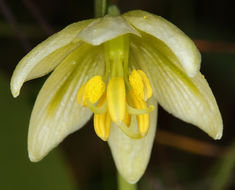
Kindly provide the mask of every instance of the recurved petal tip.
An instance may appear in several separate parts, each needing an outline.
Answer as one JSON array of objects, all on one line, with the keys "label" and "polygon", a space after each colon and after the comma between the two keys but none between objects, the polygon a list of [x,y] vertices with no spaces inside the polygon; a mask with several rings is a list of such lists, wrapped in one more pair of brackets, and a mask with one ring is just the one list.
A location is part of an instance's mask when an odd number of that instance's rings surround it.
[{"label": "recurved petal tip", "polygon": [[11,79],[11,91],[14,97],[17,97],[24,82],[35,78],[40,77],[50,72],[68,55],[78,46],[76,43],[70,43],[74,40],[81,29],[91,22],[91,20],[87,20],[75,23],[68,26],[59,32],[51,36],[39,44],[34,48],[26,55],[23,57],[16,67],[14,71],[13,75]]},{"label": "recurved petal tip", "polygon": [[209,122],[210,122],[211,126],[208,126],[207,130],[204,131],[207,132],[209,136],[213,138],[215,140],[220,140],[222,138],[223,132],[223,123],[222,118],[219,112],[219,110],[217,110],[217,114],[218,115],[214,116],[214,120],[213,118],[208,118]]},{"label": "recurved petal tip", "polygon": [[221,129],[216,135],[214,139],[216,140],[220,140],[221,139],[223,134],[223,129],[222,131],[223,127],[224,126],[220,127]]},{"label": "recurved petal tip", "polygon": [[42,160],[43,157],[39,155],[36,155],[32,152],[30,151],[32,150],[28,150],[28,155],[31,162],[37,162],[41,160]]},{"label": "recurved petal tip", "polygon": [[13,96],[15,98],[20,94],[20,90],[22,85],[23,85],[23,81],[22,83],[21,80],[18,80],[18,76],[21,74],[16,73],[16,69],[18,68],[16,68],[12,76],[10,84],[10,89]]},{"label": "recurved petal tip", "polygon": [[19,96],[19,91],[15,90],[16,89],[11,88],[11,92],[13,97],[15,98]]}]

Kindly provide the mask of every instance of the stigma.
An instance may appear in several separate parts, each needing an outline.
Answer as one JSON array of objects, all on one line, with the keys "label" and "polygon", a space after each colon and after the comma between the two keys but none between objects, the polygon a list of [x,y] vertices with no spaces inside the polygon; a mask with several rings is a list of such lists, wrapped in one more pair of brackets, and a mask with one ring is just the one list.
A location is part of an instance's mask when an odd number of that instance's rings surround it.
[{"label": "stigma", "polygon": [[[152,88],[146,74],[141,70],[133,70],[129,73],[128,59],[129,51],[129,35],[123,35],[104,43],[105,61],[106,68],[104,76],[97,75],[88,80],[86,83],[82,85],[77,94],[77,103],[90,109],[94,114],[94,128],[96,133],[102,140],[107,141],[109,136],[111,123],[115,123],[128,137],[137,139],[144,137],[148,132],[150,124],[149,113],[155,109],[152,105],[148,106],[147,101],[152,95]],[[135,118],[137,121],[137,126],[133,121]]]}]

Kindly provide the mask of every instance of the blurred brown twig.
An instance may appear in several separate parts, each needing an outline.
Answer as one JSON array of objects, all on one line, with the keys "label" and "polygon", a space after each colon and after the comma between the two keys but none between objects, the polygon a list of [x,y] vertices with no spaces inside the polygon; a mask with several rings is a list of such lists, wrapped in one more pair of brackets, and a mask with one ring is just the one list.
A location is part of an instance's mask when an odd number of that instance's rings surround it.
[{"label": "blurred brown twig", "polygon": [[228,53],[235,54],[235,45],[234,43],[218,41],[214,42],[206,40],[194,40],[195,43],[199,50],[202,52],[209,53],[207,52],[216,53]]},{"label": "blurred brown twig", "polygon": [[160,130],[162,131],[158,131],[156,135],[156,141],[159,145],[160,144],[176,148],[189,152],[200,155],[204,156],[217,157],[223,155],[223,153],[225,150],[225,149],[219,146],[206,142],[205,142],[181,135],[176,134],[164,131]]}]

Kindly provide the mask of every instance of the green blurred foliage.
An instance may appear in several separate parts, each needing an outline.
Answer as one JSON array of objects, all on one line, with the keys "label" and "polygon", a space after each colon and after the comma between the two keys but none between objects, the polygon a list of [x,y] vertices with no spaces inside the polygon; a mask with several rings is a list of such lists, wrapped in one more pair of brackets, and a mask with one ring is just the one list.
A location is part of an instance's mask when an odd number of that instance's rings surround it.
[{"label": "green blurred foliage", "polygon": [[222,157],[214,167],[215,168],[212,168],[211,180],[211,184],[210,189],[213,190],[222,190],[227,189],[232,182],[233,180],[234,171],[235,167],[235,142],[233,142],[232,146],[231,144],[227,152]]},{"label": "green blurred foliage", "polygon": [[13,99],[9,89],[9,82],[4,76],[2,72],[0,74],[0,118],[1,122],[0,127],[0,151],[1,149],[0,158],[0,189],[9,190],[17,189],[28,190],[49,190],[53,189],[62,190],[75,190],[75,182],[71,177],[72,175],[68,168],[68,164],[62,155],[58,150],[55,151],[45,159],[38,163],[31,163],[28,158],[27,151],[27,134],[29,118],[32,107],[24,97],[21,97],[17,99]]}]

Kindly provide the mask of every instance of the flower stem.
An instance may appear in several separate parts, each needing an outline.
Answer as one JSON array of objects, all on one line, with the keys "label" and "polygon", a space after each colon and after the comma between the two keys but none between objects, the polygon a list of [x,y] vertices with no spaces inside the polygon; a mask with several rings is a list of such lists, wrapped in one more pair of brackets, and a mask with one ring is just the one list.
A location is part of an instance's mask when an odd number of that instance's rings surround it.
[{"label": "flower stem", "polygon": [[102,17],[106,14],[107,8],[107,0],[94,0],[94,10],[96,19],[98,17]]},{"label": "flower stem", "polygon": [[121,190],[137,190],[137,185],[135,184],[129,184],[129,183],[124,180],[126,179],[122,179],[124,178],[118,173],[118,189]]}]

